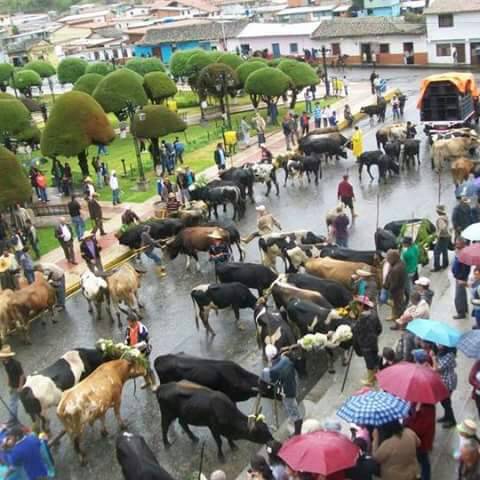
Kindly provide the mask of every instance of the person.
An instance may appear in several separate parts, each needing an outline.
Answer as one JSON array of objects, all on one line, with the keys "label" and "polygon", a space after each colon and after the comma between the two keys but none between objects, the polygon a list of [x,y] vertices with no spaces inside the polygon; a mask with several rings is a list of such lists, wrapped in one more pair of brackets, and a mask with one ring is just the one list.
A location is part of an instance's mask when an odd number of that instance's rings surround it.
[{"label": "person", "polygon": [[263,145],[260,146],[261,150],[261,158],[260,163],[267,163],[271,164],[273,160],[273,155],[271,151],[266,147]]},{"label": "person", "polygon": [[140,223],[140,219],[138,215],[130,208],[126,208],[122,214],[121,219],[122,224],[127,226],[129,225],[136,224]]},{"label": "person", "polygon": [[31,216],[27,210],[18,203],[16,203],[13,212],[12,222],[14,227],[23,231],[27,228],[27,220],[30,219],[31,221]]},{"label": "person", "polygon": [[81,256],[86,263],[88,268],[95,274],[103,271],[103,267],[100,254],[101,246],[99,246],[95,236],[95,232],[93,230],[90,232],[85,232],[85,233],[80,243],[80,250]]},{"label": "person", "polygon": [[382,370],[391,366],[395,365],[397,362],[395,351],[392,348],[388,347],[384,347],[382,351],[382,354],[380,360],[379,366],[379,370]]},{"label": "person", "polygon": [[355,197],[353,187],[349,181],[349,175],[344,173],[343,179],[339,184],[337,190],[337,197],[339,201],[341,201],[344,206],[349,208],[352,216],[352,220],[357,216],[354,210],[354,201]]},{"label": "person", "polygon": [[349,81],[345,75],[344,75],[343,79],[343,83],[344,95],[347,97],[349,94]]},{"label": "person", "polygon": [[323,128],[328,128],[329,124],[329,119],[331,115],[331,109],[327,103],[322,111],[322,118]]},{"label": "person", "polygon": [[286,114],[282,122],[282,131],[285,138],[287,152],[291,150],[291,141],[292,135],[290,118],[289,118],[288,114]]},{"label": "person", "polygon": [[361,131],[358,126],[355,126],[353,135],[352,136],[352,151],[357,160],[357,162],[359,157],[363,152],[363,135]]},{"label": "person", "polygon": [[183,156],[185,149],[185,145],[181,142],[180,141],[178,136],[177,136],[174,141],[173,146],[174,144],[175,156],[175,161],[176,165],[178,163],[183,164]]},{"label": "person", "polygon": [[57,158],[54,158],[52,164],[51,174],[53,178],[54,182],[55,185],[59,194],[63,193],[63,188],[62,181],[64,172],[64,168],[62,164],[59,162]]},{"label": "person", "polygon": [[66,161],[63,170],[62,188],[64,196],[70,196],[70,193],[72,189],[73,178],[73,174],[70,165]]},{"label": "person", "polygon": [[124,343],[129,346],[137,348],[145,357],[148,365],[145,377],[145,383],[140,387],[143,389],[150,387],[152,391],[156,391],[156,379],[151,367],[149,358],[152,348],[150,344],[149,333],[147,328],[139,319],[136,313],[130,310],[127,319],[128,324],[126,330]]},{"label": "person", "polygon": [[349,219],[345,212],[342,203],[336,207],[336,215],[333,224],[335,239],[337,246],[348,248],[348,233]]},{"label": "person", "polygon": [[329,126],[332,127],[336,127],[337,125],[337,123],[336,110],[333,110],[332,108],[329,118]]},{"label": "person", "polygon": [[98,194],[94,193],[91,199],[88,200],[88,208],[90,217],[94,225],[94,226],[91,232],[95,234],[99,229],[102,236],[106,235],[103,225],[103,213],[102,208],[100,204],[97,200]]},{"label": "person", "polygon": [[247,121],[245,116],[243,116],[240,122],[240,128],[242,140],[245,147],[248,147],[250,143],[250,126]]},{"label": "person", "polygon": [[248,243],[255,238],[272,233],[276,229],[281,230],[281,225],[277,219],[270,213],[269,213],[264,205],[260,205],[256,207],[257,216],[257,230],[248,235],[246,238],[242,239],[242,243]]},{"label": "person", "polygon": [[350,106],[347,103],[344,108],[344,118],[347,122],[348,127],[351,127],[353,124],[354,119],[352,114]]},{"label": "person", "polygon": [[73,233],[71,227],[66,222],[65,217],[61,217],[57,226],[55,230],[55,236],[59,242],[64,252],[66,258],[69,263],[76,264],[73,246]]},{"label": "person", "polygon": [[100,166],[101,172],[103,179],[104,186],[108,186],[109,174],[108,168],[105,162],[102,162]]},{"label": "person", "polygon": [[64,270],[55,264],[51,263],[43,262],[35,264],[35,271],[41,272],[46,278],[46,279],[52,286],[55,290],[56,294],[56,308],[59,310],[65,310],[66,294],[66,287],[65,274]]},{"label": "person", "polygon": [[434,353],[432,357],[433,363],[433,369],[439,373],[443,382],[449,391],[449,396],[440,402],[444,410],[444,416],[439,419],[438,422],[443,424],[444,429],[453,428],[456,424],[455,416],[453,410],[451,397],[457,386],[457,375],[455,370],[456,366],[456,349],[449,347],[438,345],[437,348],[437,354]]},{"label": "person", "polygon": [[218,143],[214,153],[214,160],[216,164],[219,171],[225,170],[226,166],[226,157],[224,148],[222,143]]},{"label": "person", "polygon": [[261,147],[261,145],[265,143],[265,135],[266,123],[265,121],[258,111],[257,110],[255,116],[253,120],[255,128],[257,134],[257,138],[258,146]]},{"label": "person", "polygon": [[375,94],[375,80],[378,76],[375,71],[373,71],[370,76],[371,91],[372,95]]},{"label": "person", "polygon": [[417,318],[427,319],[430,318],[430,309],[428,304],[421,296],[419,292],[415,291],[410,295],[410,306],[408,306],[399,318],[395,320],[395,324],[391,326],[391,330],[404,330],[409,322]]},{"label": "person", "polygon": [[40,257],[39,240],[36,228],[32,223],[32,222],[29,218],[26,223],[26,229],[25,233],[27,241],[30,245],[35,254],[37,261]]},{"label": "person", "polygon": [[166,205],[167,211],[169,216],[176,216],[181,206],[181,203],[177,200],[176,193],[173,192],[169,193],[168,198]]},{"label": "person", "polygon": [[354,275],[352,275],[353,285],[353,290],[355,293],[355,295],[366,296],[375,304],[376,304],[378,296],[378,291],[377,280],[374,273],[369,269],[357,269]]},{"label": "person", "polygon": [[399,103],[398,97],[395,95],[394,95],[391,101],[392,110],[393,118],[394,122],[396,120],[400,120],[400,116]]},{"label": "person", "polygon": [[297,384],[294,364],[286,354],[280,354],[274,345],[268,344],[265,348],[265,354],[271,366],[263,369],[261,378],[269,383],[277,384],[283,389],[283,397],[282,402],[288,417],[289,421],[293,423],[294,429],[294,435],[300,435],[303,421],[299,410],[296,398],[297,390]]},{"label": "person", "polygon": [[79,241],[83,236],[85,229],[85,223],[82,217],[81,212],[81,206],[77,199],[75,195],[72,195],[71,200],[67,205],[68,210],[71,218],[72,224],[74,225],[76,236]]},{"label": "person", "polygon": [[416,287],[416,291],[420,294],[421,298],[426,301],[429,306],[431,306],[434,294],[434,291],[430,287],[430,280],[426,277],[421,276],[414,283]]},{"label": "person", "polygon": [[92,181],[91,177],[87,176],[84,180],[84,188],[85,200],[89,201],[90,200],[94,197],[95,193],[95,188]]},{"label": "person", "polygon": [[275,480],[288,480],[288,476],[286,466],[282,459],[278,455],[278,454],[282,446],[282,444],[276,440],[272,440],[267,443],[266,449],[268,457],[268,462],[271,468],[273,476]]},{"label": "person", "polygon": [[187,187],[188,188],[194,184],[195,182],[195,175],[193,171],[191,170],[190,166],[186,165],[185,168],[185,176]]},{"label": "person", "polygon": [[406,135],[407,139],[412,139],[416,137],[417,133],[417,131],[415,125],[413,125],[411,121],[407,121],[406,128]]},{"label": "person", "polygon": [[409,428],[403,426],[397,419],[373,430],[372,457],[380,465],[380,478],[387,480],[416,480],[417,467],[416,454],[420,441],[417,435]]},{"label": "person", "polygon": [[379,475],[379,468],[376,462],[369,454],[367,441],[364,438],[358,437],[352,440],[353,442],[360,450],[355,466],[346,471],[347,478],[350,480],[373,480],[375,475]]},{"label": "person", "polygon": [[404,311],[405,291],[405,286],[407,279],[407,274],[404,262],[402,261],[398,250],[391,249],[387,251],[386,259],[390,267],[384,282],[384,286],[393,302],[392,312],[392,316],[390,320],[394,320],[400,317]]},{"label": "person", "polygon": [[39,171],[35,178],[36,184],[40,198],[40,199],[43,203],[47,203],[49,200],[48,201],[47,190],[47,181],[45,176],[40,172]]},{"label": "person", "polygon": [[310,118],[307,113],[305,110],[300,118],[301,135],[304,136],[308,134],[309,132],[309,124]]},{"label": "person", "polygon": [[413,242],[412,237],[406,236],[402,240],[401,260],[404,262],[407,274],[407,279],[405,287],[407,300],[408,301],[411,292],[413,288],[413,283],[418,277],[418,268],[420,252],[417,244]]},{"label": "person", "polygon": [[[189,201],[190,197],[189,189],[190,183],[189,185],[189,180],[186,175],[186,171],[182,168],[177,168],[176,173],[177,173],[176,178],[176,184],[179,191],[180,191],[182,203],[184,204]],[[167,210],[168,208],[168,200],[167,202]]]},{"label": "person", "polygon": [[21,261],[20,260],[21,253],[22,253],[26,243],[26,241],[23,234],[23,230],[16,228],[11,240],[11,244],[12,244],[17,262]]},{"label": "person", "polygon": [[298,130],[299,128],[299,118],[298,114],[294,112],[291,112],[288,114],[290,127],[291,135],[291,141],[292,145],[294,145],[298,144],[299,140]]},{"label": "person", "polygon": [[476,441],[468,440],[463,446],[461,450],[459,466],[458,467],[458,480],[480,480],[480,456],[478,443]]},{"label": "person", "polygon": [[29,174],[30,183],[33,188],[35,191],[38,201],[39,199],[40,202],[41,198],[38,185],[36,179],[39,172],[37,168],[33,166],[31,166],[30,170],[28,176]]},{"label": "person", "polygon": [[470,371],[469,376],[469,382],[472,387],[472,398],[474,401],[480,418],[480,360],[477,360],[473,365]]},{"label": "person", "polygon": [[[433,258],[433,267],[432,272],[436,272],[442,269],[448,268],[449,261],[448,258],[448,249],[451,237],[449,227],[449,220],[447,214],[445,205],[437,205],[436,210],[437,215],[436,224],[437,240],[434,247]],[[439,264],[441,259],[441,265]]]},{"label": "person", "polygon": [[382,92],[381,93],[382,87],[382,81],[379,76],[376,76],[373,83],[374,83],[374,93],[378,96],[376,97],[380,97]]},{"label": "person", "polygon": [[16,354],[8,344],[3,344],[0,350],[0,360],[2,361],[7,377],[7,382],[9,390],[9,395],[8,412],[9,418],[7,423],[10,427],[19,423],[18,416],[19,393],[25,382],[25,376],[23,368],[20,362],[13,358]]},{"label": "person", "polygon": [[321,127],[322,113],[322,109],[318,101],[315,104],[315,108],[313,113],[314,115],[314,124],[316,129],[322,128]]},{"label": "person", "polygon": [[469,204],[469,199],[465,196],[460,197],[456,197],[458,201],[452,212],[452,223],[455,234],[455,239],[461,236],[461,232],[465,229],[472,223],[472,219],[471,210]]},{"label": "person", "polygon": [[96,188],[101,189],[103,185],[103,180],[101,172],[100,163],[100,158],[97,156],[93,156],[92,161],[91,160],[92,167],[95,173],[96,181]]},{"label": "person", "polygon": [[120,196],[120,188],[118,178],[115,170],[112,170],[110,177],[109,184],[110,187],[112,191],[112,202],[114,206],[121,203]]},{"label": "person", "polygon": [[475,442],[478,448],[480,445],[480,440],[477,435],[477,425],[475,421],[466,417],[457,427],[458,439],[458,447],[454,451],[453,456],[456,460],[460,460],[461,456],[461,451],[464,445],[470,441]]},{"label": "person", "polygon": [[29,250],[27,246],[25,246],[19,255],[18,262],[22,269],[25,277],[29,285],[35,282],[34,266],[34,262],[29,253]]},{"label": "person", "polygon": [[312,92],[310,88],[306,88],[304,93],[305,103],[305,109],[307,113],[312,113],[312,106],[313,96]]},{"label": "person", "polygon": [[144,225],[142,230],[141,237],[141,248],[143,249],[143,253],[149,258],[154,261],[157,267],[157,272],[160,277],[164,277],[167,274],[164,267],[163,267],[161,258],[154,252],[154,248],[158,246],[158,242],[153,239],[150,234],[151,229],[151,225]]},{"label": "person", "polygon": [[366,386],[373,386],[375,383],[375,373],[378,368],[378,363],[379,359],[378,352],[379,348],[378,343],[378,338],[382,331],[382,327],[377,314],[373,309],[374,305],[372,301],[367,296],[358,296],[354,298],[355,304],[358,314],[356,319],[352,327],[353,339],[353,349],[357,355],[363,357],[365,362],[367,373],[366,377],[362,380],[362,384]]},{"label": "person", "polygon": [[455,294],[454,301],[457,314],[453,318],[457,320],[465,319],[468,313],[467,291],[466,289],[471,267],[459,261],[459,254],[466,245],[465,240],[461,238],[458,238],[455,243],[455,255],[452,266],[452,273],[455,279]]},{"label": "person", "polygon": [[250,464],[251,468],[247,472],[251,479],[262,480],[275,480],[271,468],[268,464],[266,460],[263,456],[257,454],[252,457]]},{"label": "person", "polygon": [[212,241],[210,245],[208,250],[209,256],[209,260],[216,264],[221,263],[225,263],[229,261],[231,253],[229,247],[225,241],[223,235],[219,229],[214,229],[208,236]]},{"label": "person", "polygon": [[453,46],[451,50],[452,59],[454,64],[456,64],[458,60],[458,55],[457,50],[455,46]]},{"label": "person", "polygon": [[165,150],[166,158],[166,165],[168,172],[169,175],[173,174],[174,169],[175,165],[175,151],[172,143],[162,140],[162,145]]},{"label": "person", "polygon": [[17,289],[16,273],[19,269],[17,261],[15,257],[8,249],[9,248],[4,248],[2,255],[0,258],[0,286],[2,290],[9,289],[13,290]]}]

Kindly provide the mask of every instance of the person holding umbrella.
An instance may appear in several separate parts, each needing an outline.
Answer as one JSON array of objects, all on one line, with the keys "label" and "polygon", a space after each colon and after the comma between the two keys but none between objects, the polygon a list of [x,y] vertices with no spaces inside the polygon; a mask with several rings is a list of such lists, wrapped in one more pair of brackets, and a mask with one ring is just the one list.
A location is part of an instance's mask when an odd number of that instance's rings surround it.
[{"label": "person holding umbrella", "polygon": [[462,262],[460,258],[462,251],[466,246],[466,241],[462,238],[458,238],[455,243],[456,252],[452,267],[452,273],[456,281],[454,302],[457,313],[453,318],[457,320],[465,319],[468,312],[467,293],[466,288],[468,279],[470,272],[470,266]]},{"label": "person holding umbrella", "polygon": [[443,424],[443,428],[447,429],[452,428],[456,425],[456,421],[452,405],[451,396],[456,388],[457,386],[457,375],[455,370],[456,366],[456,349],[452,347],[448,347],[441,345],[437,345],[437,354],[432,356],[433,363],[433,367],[440,375],[445,385],[449,391],[449,396],[440,402],[444,410],[444,416],[439,419],[438,422]]}]

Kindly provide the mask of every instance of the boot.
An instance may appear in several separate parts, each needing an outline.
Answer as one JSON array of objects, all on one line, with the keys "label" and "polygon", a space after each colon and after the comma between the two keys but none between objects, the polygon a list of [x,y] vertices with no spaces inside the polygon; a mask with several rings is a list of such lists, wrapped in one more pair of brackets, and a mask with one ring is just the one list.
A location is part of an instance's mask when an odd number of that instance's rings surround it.
[{"label": "boot", "polygon": [[294,434],[292,435],[300,435],[301,433],[301,431],[303,420],[301,419],[294,422]]},{"label": "boot", "polygon": [[376,382],[375,375],[375,370],[371,369],[367,369],[367,374],[366,378],[361,380],[361,383],[366,386],[372,387],[374,386]]}]

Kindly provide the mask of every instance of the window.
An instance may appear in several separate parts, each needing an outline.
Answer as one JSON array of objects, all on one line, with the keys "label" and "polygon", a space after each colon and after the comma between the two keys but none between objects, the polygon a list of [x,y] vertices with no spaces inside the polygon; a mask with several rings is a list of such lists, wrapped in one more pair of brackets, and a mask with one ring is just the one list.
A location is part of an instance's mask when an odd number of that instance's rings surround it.
[{"label": "window", "polygon": [[450,44],[437,44],[436,47],[436,55],[439,57],[446,57],[451,55],[451,48]]},{"label": "window", "polygon": [[333,56],[337,56],[341,55],[340,43],[332,43],[331,46],[331,51]]},{"label": "window", "polygon": [[439,28],[443,28],[452,27],[454,26],[453,14],[442,14],[438,16],[438,24]]},{"label": "window", "polygon": [[289,47],[291,55],[292,54],[297,54],[298,52],[298,44],[296,43],[290,43]]},{"label": "window", "polygon": [[384,43],[379,45],[379,53],[384,54],[389,54],[390,52],[390,46],[388,43]]}]

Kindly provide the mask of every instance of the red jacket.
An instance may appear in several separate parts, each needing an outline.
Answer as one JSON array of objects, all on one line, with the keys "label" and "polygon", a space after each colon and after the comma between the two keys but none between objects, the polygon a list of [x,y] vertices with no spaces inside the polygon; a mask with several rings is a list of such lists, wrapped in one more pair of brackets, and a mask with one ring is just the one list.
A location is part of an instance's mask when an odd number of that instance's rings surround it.
[{"label": "red jacket", "polygon": [[344,180],[339,183],[337,197],[340,198],[353,198],[354,196],[353,188],[351,184],[346,180]]},{"label": "red jacket", "polygon": [[421,442],[420,446],[418,448],[419,451],[425,453],[432,450],[435,433],[436,417],[434,405],[422,404],[419,411],[415,411],[407,420],[405,426],[409,428],[415,432],[419,438]]},{"label": "red jacket", "polygon": [[476,380],[476,376],[477,374],[480,370],[480,360],[477,360],[472,367],[472,368],[469,375],[469,382],[472,386],[473,387],[472,396],[473,400],[477,396],[475,392],[476,390],[480,390],[480,382]]}]

